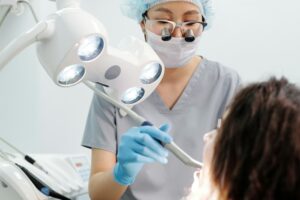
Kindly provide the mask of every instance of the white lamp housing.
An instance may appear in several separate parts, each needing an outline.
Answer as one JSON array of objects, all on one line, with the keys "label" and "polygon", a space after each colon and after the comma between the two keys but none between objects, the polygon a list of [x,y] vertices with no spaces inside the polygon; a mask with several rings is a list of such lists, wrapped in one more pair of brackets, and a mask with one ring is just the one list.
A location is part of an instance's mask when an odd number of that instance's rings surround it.
[{"label": "white lamp housing", "polygon": [[129,105],[133,105],[142,101],[153,92],[160,81],[164,73],[164,68],[162,63],[159,58],[148,44],[138,39],[131,37],[122,40],[119,48],[114,48],[108,45],[108,39],[106,31],[103,25],[95,18],[86,12],[78,8],[65,8],[50,16],[47,21],[54,29],[51,36],[40,41],[37,46],[37,52],[40,62],[54,82],[60,86],[72,86],[82,81],[88,80],[95,83],[99,83],[105,87],[105,91],[119,101]]},{"label": "white lamp housing", "polygon": [[[72,86],[80,82],[83,78],[85,76],[86,70],[78,54],[78,49],[87,36],[98,36],[102,41],[104,45],[102,51],[106,48],[107,43],[107,34],[105,29],[101,23],[94,17],[79,8],[65,8],[58,11],[54,14],[48,17],[47,22],[50,26],[54,27],[51,35],[41,40],[37,45],[37,52],[40,62],[55,83],[60,86]],[[83,68],[78,73],[78,80],[66,80],[64,81],[61,73],[68,70],[66,68],[73,65],[81,65]]]},{"label": "white lamp housing", "polygon": [[129,37],[120,42],[119,48],[115,48],[108,46],[107,50],[103,52],[103,54],[93,62],[87,63],[88,68],[93,70],[93,72],[87,74],[86,78],[93,82],[98,82],[103,85],[107,85],[110,87],[104,87],[106,92],[115,99],[129,105],[134,105],[142,101],[150,95],[162,79],[164,72],[164,68],[162,63],[158,57],[146,43],[133,37]]},{"label": "white lamp housing", "polygon": [[142,101],[150,95],[163,77],[164,71],[163,63],[149,45],[143,41],[130,37],[122,41],[118,49],[109,46],[108,36],[104,26],[95,17],[84,11],[79,6],[78,1],[68,0],[57,1],[57,6],[60,10],[53,14],[16,40],[0,53],[0,68],[4,65],[19,52],[32,43],[37,42],[37,54],[40,62],[53,81],[58,85],[63,87],[67,87],[75,85],[83,81],[89,81],[103,85],[107,93],[117,101],[132,106]]}]

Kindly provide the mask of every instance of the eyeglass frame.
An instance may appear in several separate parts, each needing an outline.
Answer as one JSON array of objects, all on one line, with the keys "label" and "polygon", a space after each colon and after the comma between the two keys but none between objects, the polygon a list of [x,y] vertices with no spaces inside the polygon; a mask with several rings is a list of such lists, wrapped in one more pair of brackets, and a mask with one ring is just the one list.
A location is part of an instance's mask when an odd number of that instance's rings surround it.
[{"label": "eyeglass frame", "polygon": [[143,15],[143,18],[144,22],[149,21],[159,21],[164,22],[171,23],[174,27],[171,33],[172,34],[176,28],[177,27],[181,28],[183,26],[186,24],[191,23],[200,23],[203,27],[203,28],[202,32],[208,24],[205,21],[205,19],[202,15],[202,21],[192,21],[194,20],[190,21],[182,22],[178,22],[167,20],[159,20],[149,19],[147,15],[147,13],[146,11]]}]

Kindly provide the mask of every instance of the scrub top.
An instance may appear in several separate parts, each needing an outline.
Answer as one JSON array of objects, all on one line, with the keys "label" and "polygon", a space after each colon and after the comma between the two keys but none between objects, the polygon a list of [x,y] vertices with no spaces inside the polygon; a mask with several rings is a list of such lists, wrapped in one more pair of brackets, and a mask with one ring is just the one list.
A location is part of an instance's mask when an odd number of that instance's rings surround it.
[{"label": "scrub top", "polygon": [[[208,132],[216,128],[218,120],[222,115],[231,99],[240,87],[240,77],[235,71],[215,62],[203,58],[203,59],[193,74],[179,99],[171,110],[166,107],[156,90],[144,101],[138,105],[134,106],[133,110],[143,117],[157,126],[167,123],[171,125],[171,129],[169,133],[172,136],[175,143],[195,159],[202,161],[203,139],[203,135]],[[169,153],[168,162],[166,165],[156,163],[152,164],[145,164],[143,168],[138,175],[134,183],[129,187],[120,200],[179,200],[188,193],[193,181],[194,168],[186,166],[171,153]],[[82,144],[84,147],[100,149],[108,151],[117,154],[117,146],[122,134],[135,125],[134,121],[128,116],[123,117],[117,108],[111,105],[95,95],[93,98],[88,117]]]}]

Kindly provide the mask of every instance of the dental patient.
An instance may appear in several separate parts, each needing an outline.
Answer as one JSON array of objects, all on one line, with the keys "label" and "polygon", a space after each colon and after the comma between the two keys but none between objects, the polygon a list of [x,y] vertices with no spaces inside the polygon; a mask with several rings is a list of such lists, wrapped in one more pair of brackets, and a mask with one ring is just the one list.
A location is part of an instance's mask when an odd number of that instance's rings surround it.
[{"label": "dental patient", "polygon": [[283,78],[279,80],[272,78],[269,81],[253,84],[245,88],[238,93],[225,116],[219,129],[207,134],[204,138],[206,144],[204,152],[204,168],[199,172],[195,174],[195,180],[190,193],[186,200],[209,200],[213,199],[224,200],[293,200],[300,199],[300,89]]}]

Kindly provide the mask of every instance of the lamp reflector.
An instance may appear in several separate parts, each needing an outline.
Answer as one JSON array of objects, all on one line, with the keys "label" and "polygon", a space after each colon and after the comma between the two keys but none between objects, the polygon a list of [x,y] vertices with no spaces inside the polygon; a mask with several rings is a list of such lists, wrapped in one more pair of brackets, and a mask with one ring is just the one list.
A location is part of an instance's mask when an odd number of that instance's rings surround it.
[{"label": "lamp reflector", "polygon": [[147,64],[142,71],[140,78],[141,82],[145,84],[150,84],[154,82],[161,76],[162,70],[162,66],[158,63],[149,63],[151,64]]},{"label": "lamp reflector", "polygon": [[100,36],[96,35],[91,35],[87,37],[83,39],[83,40],[80,44],[79,48],[78,49],[78,54],[79,58],[83,61],[90,61],[97,57],[102,51],[104,47],[104,41]]},{"label": "lamp reflector", "polygon": [[81,81],[85,74],[85,67],[82,65],[78,64],[74,64],[74,65],[69,66],[65,68],[59,73],[58,78],[58,84],[62,86],[69,86],[77,84],[80,80]]},{"label": "lamp reflector", "polygon": [[126,90],[122,98],[122,102],[126,104],[132,104],[137,102],[141,99],[142,99],[145,93],[145,90],[142,88],[136,87],[132,87],[134,88],[130,88]]}]

